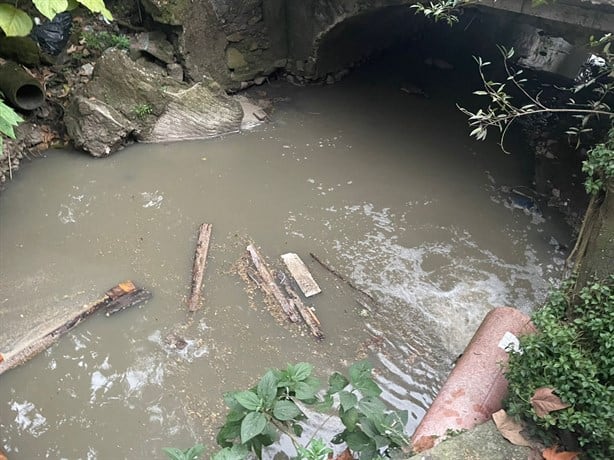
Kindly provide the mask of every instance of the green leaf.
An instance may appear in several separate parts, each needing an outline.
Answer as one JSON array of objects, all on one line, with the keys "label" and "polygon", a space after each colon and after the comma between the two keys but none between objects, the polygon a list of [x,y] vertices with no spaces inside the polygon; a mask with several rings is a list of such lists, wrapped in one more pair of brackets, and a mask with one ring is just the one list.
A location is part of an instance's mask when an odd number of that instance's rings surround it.
[{"label": "green leaf", "polygon": [[294,419],[302,413],[295,403],[291,401],[287,400],[276,401],[273,410],[273,414],[275,418],[281,421],[286,421]]},{"label": "green leaf", "polygon": [[212,460],[243,460],[248,458],[249,452],[246,446],[242,445],[234,445],[231,447],[227,447],[213,455]]},{"label": "green leaf", "polygon": [[357,397],[354,394],[347,391],[342,391],[339,393],[340,403],[342,408],[346,411],[356,406],[356,405],[358,401]]},{"label": "green leaf", "polygon": [[0,3],[0,29],[2,29],[7,36],[27,36],[30,32],[33,25],[30,16],[25,12],[11,5],[4,3]]},{"label": "green leaf", "polygon": [[71,11],[75,9],[79,6],[79,2],[78,4],[77,0],[67,0],[67,6],[66,10],[69,11]]},{"label": "green leaf", "polygon": [[39,12],[51,20],[59,13],[66,11],[68,7],[68,0],[32,0]]},{"label": "green leaf", "polygon": [[188,449],[184,452],[184,456],[185,460],[196,460],[204,453],[205,449],[204,445],[200,444],[197,444],[192,447]]},{"label": "green leaf", "polygon": [[177,448],[172,447],[170,448],[164,448],[162,449],[165,454],[172,460],[184,460],[184,456],[183,451]]},{"label": "green leaf", "polygon": [[319,389],[320,385],[318,380],[312,377],[308,377],[305,381],[298,382],[295,387],[295,392],[296,398],[303,401],[307,401],[312,400],[315,396]]},{"label": "green leaf", "polygon": [[344,389],[349,383],[348,379],[340,373],[336,372],[330,376],[329,381],[329,387],[328,394],[334,394]]},{"label": "green leaf", "polygon": [[259,383],[258,382],[257,392],[263,402],[265,407],[268,408],[272,407],[274,401],[277,395],[277,387],[278,379],[272,371],[268,371],[261,379]]},{"label": "green leaf", "polygon": [[356,407],[358,411],[359,411],[367,417],[373,420],[379,420],[383,419],[386,409],[387,409],[385,405],[379,398],[373,397],[365,397],[359,401]]},{"label": "green leaf", "polygon": [[243,391],[235,394],[234,396],[239,404],[245,408],[251,411],[255,411],[261,408],[262,400],[257,394],[252,391]]},{"label": "green leaf", "polygon": [[328,411],[333,407],[333,402],[334,404],[333,398],[330,394],[326,394],[325,396],[324,394],[323,400],[319,402],[316,406],[316,410],[323,412],[327,412]]},{"label": "green leaf", "polygon": [[103,0],[76,0],[81,4],[91,11],[95,13],[101,13],[106,20],[112,21],[113,17],[109,10],[106,7]]},{"label": "green leaf", "polygon": [[227,422],[219,431],[217,435],[216,440],[217,444],[223,447],[229,447],[233,444],[234,440],[240,436],[241,422],[239,421],[231,422]]},{"label": "green leaf", "polygon": [[345,427],[346,427],[347,431],[351,432],[355,430],[360,415],[356,408],[353,408],[347,411],[340,412],[340,418]]},{"label": "green leaf", "polygon": [[381,388],[370,378],[369,379],[365,379],[354,384],[354,387],[362,392],[365,396],[374,397],[379,396],[382,392]]},{"label": "green leaf", "polygon": [[260,434],[264,431],[267,424],[267,420],[264,414],[257,412],[251,412],[244,418],[241,424],[241,442],[244,444],[256,436]]},{"label": "green leaf", "polygon": [[288,371],[288,372],[291,379],[297,382],[303,381],[307,379],[311,374],[313,370],[313,366],[309,363],[301,362],[292,367],[292,371],[290,371],[290,365]]},{"label": "green leaf", "polygon": [[360,452],[365,451],[375,450],[375,442],[369,438],[366,434],[360,431],[356,431],[348,434],[345,440],[348,446],[351,450]]},{"label": "green leaf", "polygon": [[303,432],[303,427],[299,424],[296,423],[292,425],[292,429],[294,433],[297,437],[301,437],[301,436]]}]

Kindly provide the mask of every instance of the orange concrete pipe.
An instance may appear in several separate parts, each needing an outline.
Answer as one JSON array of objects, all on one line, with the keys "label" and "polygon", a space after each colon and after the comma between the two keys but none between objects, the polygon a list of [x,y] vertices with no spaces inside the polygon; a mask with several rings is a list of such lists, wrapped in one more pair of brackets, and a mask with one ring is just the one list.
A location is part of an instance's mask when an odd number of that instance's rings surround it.
[{"label": "orange concrete pipe", "polygon": [[507,363],[508,355],[504,348],[511,344],[517,344],[517,337],[524,334],[536,332],[528,316],[513,308],[503,307],[491,310],[486,316],[421,422],[412,437],[413,451],[420,452],[432,447],[445,438],[447,432],[469,429],[488,420],[491,415],[501,408],[501,403],[507,392],[507,382],[503,374],[502,363]]}]

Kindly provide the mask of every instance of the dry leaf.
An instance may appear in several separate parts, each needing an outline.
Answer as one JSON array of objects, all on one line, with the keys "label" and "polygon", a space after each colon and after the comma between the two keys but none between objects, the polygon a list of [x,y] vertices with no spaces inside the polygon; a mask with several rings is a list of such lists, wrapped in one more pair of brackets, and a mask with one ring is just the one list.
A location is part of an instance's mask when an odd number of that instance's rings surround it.
[{"label": "dry leaf", "polygon": [[543,417],[551,412],[563,409],[570,407],[570,405],[562,402],[560,398],[553,394],[555,388],[546,387],[542,387],[537,389],[531,399],[531,403],[537,416]]},{"label": "dry leaf", "polygon": [[557,447],[552,447],[545,449],[542,453],[542,455],[545,460],[575,460],[578,458],[579,452],[561,451],[557,451]]},{"label": "dry leaf", "polygon": [[513,444],[523,446],[530,447],[531,443],[521,435],[521,431],[523,430],[523,426],[506,414],[505,410],[502,409],[492,414],[493,420],[497,428],[503,437]]},{"label": "dry leaf", "polygon": [[337,460],[353,460],[354,458],[349,449],[345,449],[336,459]]}]

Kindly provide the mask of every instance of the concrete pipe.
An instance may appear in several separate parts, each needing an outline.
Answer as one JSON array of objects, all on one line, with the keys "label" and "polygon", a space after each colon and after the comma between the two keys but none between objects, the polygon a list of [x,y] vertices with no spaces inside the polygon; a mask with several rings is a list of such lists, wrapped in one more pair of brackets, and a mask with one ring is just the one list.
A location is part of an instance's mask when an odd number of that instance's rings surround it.
[{"label": "concrete pipe", "polygon": [[469,429],[488,420],[493,413],[500,409],[502,400],[507,395],[507,381],[503,374],[502,363],[506,363],[508,359],[507,347],[517,348],[518,336],[535,332],[529,317],[516,309],[507,307],[499,307],[489,311],[421,422],[412,437],[413,451],[420,452],[429,449],[446,437],[449,432]]},{"label": "concrete pipe", "polygon": [[5,99],[9,101],[14,107],[24,110],[33,110],[41,106],[45,100],[45,96],[43,88],[39,81],[34,78],[30,75],[20,66],[12,62],[8,62],[0,67],[0,90],[4,95]]}]

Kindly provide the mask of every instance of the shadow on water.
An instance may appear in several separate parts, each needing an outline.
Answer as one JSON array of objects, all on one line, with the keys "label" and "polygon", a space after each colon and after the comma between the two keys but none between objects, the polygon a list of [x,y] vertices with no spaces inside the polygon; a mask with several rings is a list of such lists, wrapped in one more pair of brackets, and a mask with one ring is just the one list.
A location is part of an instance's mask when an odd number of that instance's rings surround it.
[{"label": "shadow on water", "polygon": [[[322,378],[366,356],[374,363],[386,402],[411,412],[407,432],[412,433],[451,366],[489,308],[508,304],[527,311],[543,298],[550,282],[558,277],[563,257],[550,242],[569,240],[569,229],[546,209],[530,212],[512,205],[502,186],[530,186],[531,175],[517,157],[503,155],[494,142],[476,143],[467,137],[466,121],[454,106],[460,91],[468,89],[459,74],[424,68],[420,82],[402,64],[384,74],[381,64],[366,66],[335,86],[295,88],[276,83],[260,88],[279,101],[270,124],[251,132],[203,142],[136,146],[102,161],[71,152],[55,151],[25,168],[0,197],[0,318],[4,325],[0,344],[4,347],[25,330],[69,308],[93,300],[115,283],[130,278],[155,294],[146,306],[109,317],[92,317],[48,351],[0,378],[0,440],[12,459],[51,458],[160,458],[162,446],[188,446],[200,440],[213,447],[213,437],[223,420],[222,392],[249,387],[267,369],[298,361],[311,361]],[[283,252],[296,252],[306,261],[324,292],[310,300],[322,321],[326,339],[318,344],[304,330],[273,319],[258,293],[248,288],[237,272],[248,240],[255,241],[274,264]],[[204,306],[188,324],[185,305],[197,227],[202,222],[213,223],[213,238],[205,281]],[[369,308],[357,301],[356,295],[308,256],[312,251],[377,299]],[[400,90],[410,82],[422,86],[431,98],[417,97]],[[169,345],[174,333],[187,341],[183,351]],[[323,438],[334,431],[327,423]]]}]

